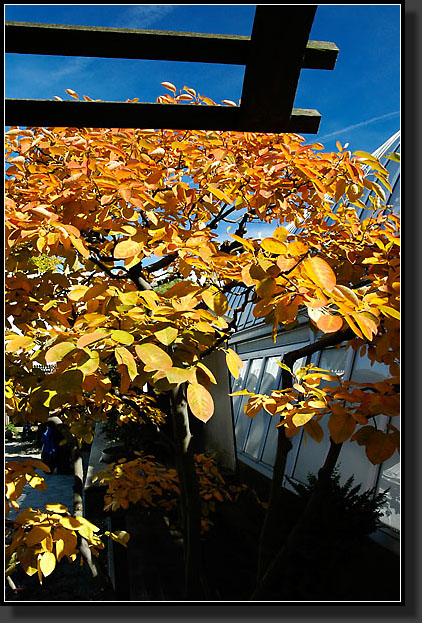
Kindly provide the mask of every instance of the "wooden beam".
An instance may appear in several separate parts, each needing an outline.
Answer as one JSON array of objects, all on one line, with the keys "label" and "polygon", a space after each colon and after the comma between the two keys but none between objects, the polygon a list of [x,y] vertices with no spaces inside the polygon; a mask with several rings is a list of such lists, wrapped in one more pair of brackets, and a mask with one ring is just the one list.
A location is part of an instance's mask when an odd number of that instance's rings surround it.
[{"label": "wooden beam", "polygon": [[193,130],[226,130],[270,133],[283,132],[317,133],[321,116],[314,110],[293,109],[288,126],[263,117],[258,124],[248,119],[241,107],[221,106],[209,106],[182,104],[159,104],[137,103],[64,101],[17,99],[5,99],[5,125],[16,126],[51,127],[56,126],[83,127],[159,128]]},{"label": "wooden beam", "polygon": [[[5,53],[12,53],[86,57],[118,58],[217,63],[237,65],[246,65],[250,57],[251,37],[228,35],[130,29],[106,28],[5,21]],[[338,47],[332,42],[308,41],[306,48],[302,67],[316,69],[333,69],[338,55]]]},{"label": "wooden beam", "polygon": [[257,5],[251,39],[251,53],[249,62],[246,66],[241,101],[241,107],[253,126],[268,123],[276,127],[289,127],[298,82],[308,39],[317,7],[313,5],[283,5],[281,12],[279,6]]}]

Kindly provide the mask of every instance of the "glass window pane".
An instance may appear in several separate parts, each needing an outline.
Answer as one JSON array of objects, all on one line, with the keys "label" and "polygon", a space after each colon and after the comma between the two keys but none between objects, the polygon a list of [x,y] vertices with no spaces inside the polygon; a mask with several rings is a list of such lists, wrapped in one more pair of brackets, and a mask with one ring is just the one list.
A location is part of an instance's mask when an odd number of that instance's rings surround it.
[{"label": "glass window pane", "polygon": [[[239,369],[239,374],[238,378],[233,380],[232,385],[232,393],[239,391],[243,388],[244,381],[248,367],[248,361],[244,361],[244,366]],[[238,414],[238,407],[241,400],[241,396],[233,396],[232,399],[233,411],[233,415],[236,421]]]},{"label": "glass window pane", "polygon": [[[266,434],[270,415],[262,408],[259,413],[252,420],[245,448],[245,452],[258,460],[259,451],[263,442],[263,438]],[[270,394],[273,389],[276,389],[276,383],[280,368],[277,364],[279,357],[273,357],[268,359],[259,389],[259,394]]]},{"label": "glass window pane", "polygon": [[[348,441],[343,444],[339,458],[338,465],[341,476],[341,482],[344,483],[349,477],[353,475],[355,485],[360,484],[362,485],[361,491],[373,486],[373,481],[375,474],[375,469],[366,457],[365,448],[359,445],[355,442]],[[369,357],[356,355],[351,376],[351,380],[358,382],[377,382],[389,376],[389,368],[385,364],[375,362],[372,367]],[[382,429],[386,427],[387,419],[381,415],[375,418],[376,426]]]},{"label": "glass window pane", "polygon": [[[377,492],[382,492],[388,490],[387,499],[383,507],[383,516],[380,518],[383,523],[398,530],[400,529],[400,461],[397,452],[381,465],[377,488]],[[399,418],[395,417],[391,421],[400,430],[400,425]]]},{"label": "glass window pane", "polygon": [[[277,445],[278,431],[277,424],[279,424],[280,419],[278,415],[274,416],[271,416],[267,437],[262,457],[262,461],[269,465],[273,466],[275,458]],[[292,445],[293,446],[288,457],[288,461],[292,458],[294,452],[300,436],[299,435],[291,439]],[[294,363],[293,368],[294,373],[301,366],[305,365],[306,358],[301,358]],[[290,466],[288,462],[286,468],[286,473],[290,474]]]},{"label": "glass window pane", "polygon": [[370,360],[367,355],[361,356],[357,355],[355,358],[353,369],[351,376],[351,380],[358,382],[378,382],[389,376],[389,368],[387,365],[377,362],[372,365]]},{"label": "glass window pane", "polygon": [[393,189],[393,192],[388,201],[388,204],[392,206],[392,210],[394,214],[399,215],[400,213],[400,179],[399,177]]},{"label": "glass window pane", "polygon": [[[244,407],[248,401],[248,396],[243,396],[240,403],[239,414],[235,427],[236,441],[238,450],[242,450],[243,448],[245,438],[249,425],[250,419],[244,412]],[[252,392],[256,392],[259,375],[263,361],[263,358],[252,360],[244,386],[244,388]]]}]

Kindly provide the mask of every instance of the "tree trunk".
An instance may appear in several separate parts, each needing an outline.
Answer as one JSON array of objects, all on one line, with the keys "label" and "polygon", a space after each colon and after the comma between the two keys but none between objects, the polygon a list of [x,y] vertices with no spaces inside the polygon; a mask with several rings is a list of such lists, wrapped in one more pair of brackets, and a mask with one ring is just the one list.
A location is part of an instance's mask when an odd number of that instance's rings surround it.
[{"label": "tree trunk", "polygon": [[[73,465],[73,500],[72,517],[83,517],[83,484],[84,480],[82,455],[79,446],[72,435],[62,421],[58,416],[51,416],[48,420],[53,422],[57,430],[71,447],[71,457]],[[90,570],[93,578],[101,591],[107,594],[108,598],[114,594],[114,590],[108,574],[104,567],[98,559],[93,557],[87,542],[85,538],[80,537],[79,550]]]},{"label": "tree trunk", "polygon": [[185,568],[185,598],[191,600],[200,599],[203,595],[201,556],[201,509],[198,483],[193,454],[191,450],[191,434],[189,424],[188,408],[183,384],[179,384],[171,391],[172,417],[176,456],[175,457],[181,495],[181,512],[184,542]]},{"label": "tree trunk", "polygon": [[[278,427],[278,436],[277,447],[269,498],[268,507],[260,536],[259,543],[257,569],[257,582],[259,582],[263,574],[281,545],[284,538],[282,531],[278,530],[283,511],[282,506],[283,482],[288,454],[292,447],[291,441],[287,438],[285,426]],[[282,388],[288,388],[291,384],[291,376],[289,372],[283,368],[281,376],[281,384]],[[289,354],[283,358],[283,362],[291,368],[293,366],[295,359],[293,355]]]},{"label": "tree trunk", "polygon": [[[277,599],[288,600],[291,596],[291,590],[295,590],[295,587],[301,580],[296,573],[301,566],[297,553],[304,549],[303,543],[309,538],[309,529],[322,513],[326,512],[327,506],[327,500],[330,490],[329,484],[332,473],[337,461],[343,444],[338,444],[332,441],[324,463],[318,473],[318,479],[314,490],[301,516],[289,534],[284,544],[275,556],[265,572],[260,576],[251,600],[274,599],[276,593]],[[303,574],[306,575],[307,569],[302,566]]]},{"label": "tree trunk", "polygon": [[[268,506],[259,541],[257,568],[257,586],[259,586],[266,570],[278,554],[288,536],[281,528],[283,515],[283,483],[288,453],[293,445],[286,436],[284,427],[278,427],[278,441]],[[337,345],[353,337],[353,332],[349,329],[325,335],[317,341],[295,350],[291,351],[283,356],[283,362],[292,370],[296,361],[303,357],[307,357],[327,347]],[[284,389],[292,386],[292,378],[289,372],[283,368],[281,376],[281,386]]]}]

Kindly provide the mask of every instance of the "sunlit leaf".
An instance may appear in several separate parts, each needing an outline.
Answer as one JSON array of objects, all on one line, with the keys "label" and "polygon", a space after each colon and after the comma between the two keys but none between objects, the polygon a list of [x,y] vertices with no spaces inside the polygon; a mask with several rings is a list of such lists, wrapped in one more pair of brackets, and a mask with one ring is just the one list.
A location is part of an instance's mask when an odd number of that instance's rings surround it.
[{"label": "sunlit leaf", "polygon": [[313,257],[307,258],[301,264],[309,278],[317,285],[321,288],[330,291],[336,286],[336,276],[330,265],[323,259],[319,257]]},{"label": "sunlit leaf", "polygon": [[135,348],[136,353],[139,358],[145,365],[145,371],[151,371],[158,370],[165,371],[169,370],[173,365],[172,359],[165,351],[155,344],[147,343],[146,344],[136,345]]},{"label": "sunlit leaf", "polygon": [[199,419],[204,422],[207,422],[213,414],[214,410],[214,402],[212,396],[205,387],[197,383],[188,384],[187,393],[187,398],[189,406],[193,414]]}]

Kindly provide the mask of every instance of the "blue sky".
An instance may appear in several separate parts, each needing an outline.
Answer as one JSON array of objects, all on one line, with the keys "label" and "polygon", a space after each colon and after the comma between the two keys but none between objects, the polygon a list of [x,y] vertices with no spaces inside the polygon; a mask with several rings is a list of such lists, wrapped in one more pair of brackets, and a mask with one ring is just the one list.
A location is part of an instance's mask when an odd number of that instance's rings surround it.
[{"label": "blue sky", "polygon": [[[334,42],[341,49],[335,70],[302,70],[294,107],[318,109],[323,117],[318,135],[304,135],[307,141],[319,140],[329,149],[334,149],[336,140],[350,143],[349,149],[372,151],[400,128],[400,29],[401,8],[399,4],[381,5],[358,4],[342,5],[329,4],[318,6],[310,38]],[[70,99],[64,90],[69,88],[96,99],[116,101],[139,97],[141,101],[154,102],[165,90],[159,83],[169,80],[178,87],[189,86],[220,103],[224,98],[238,102],[241,95],[244,67],[234,66],[156,61],[97,59],[7,54],[5,61],[5,97],[19,98],[52,99],[54,95]],[[22,5],[5,5],[5,20],[94,26],[135,28],[229,34],[250,35],[256,5],[112,5]]]}]

